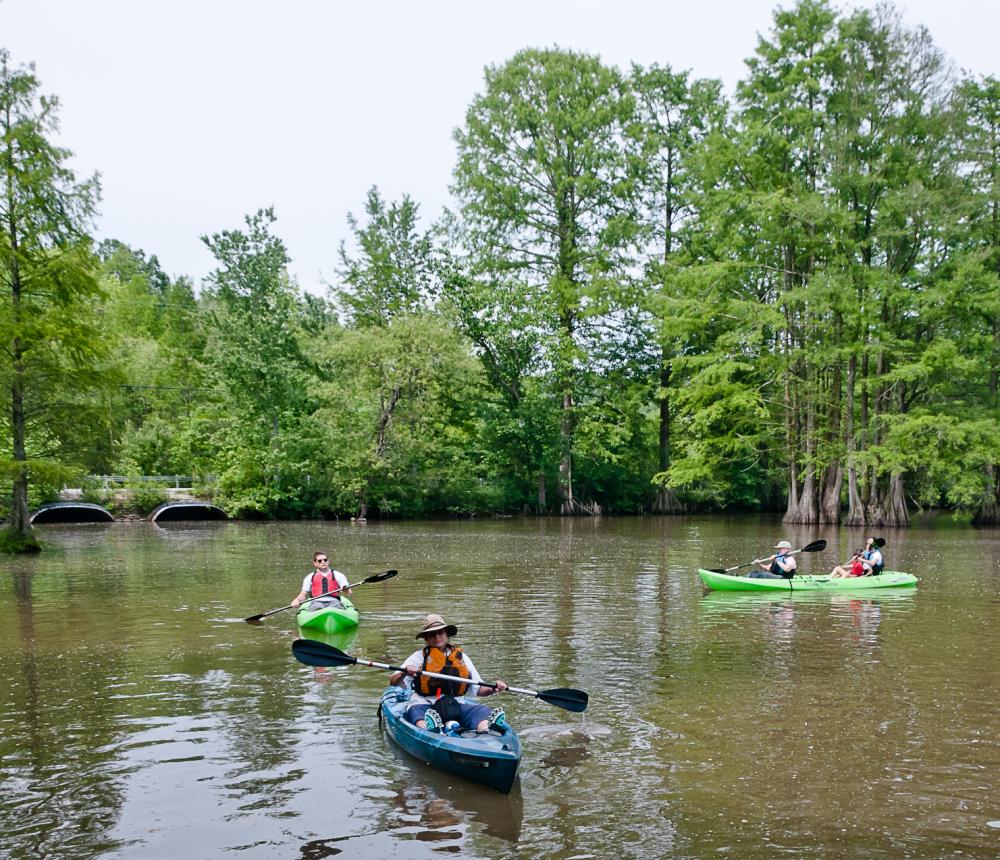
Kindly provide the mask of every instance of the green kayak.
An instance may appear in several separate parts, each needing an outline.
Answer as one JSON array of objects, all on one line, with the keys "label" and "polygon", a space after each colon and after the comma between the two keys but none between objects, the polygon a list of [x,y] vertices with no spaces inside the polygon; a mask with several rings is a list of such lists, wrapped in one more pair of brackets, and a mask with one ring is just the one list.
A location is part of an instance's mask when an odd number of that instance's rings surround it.
[{"label": "green kayak", "polygon": [[730,575],[703,569],[699,569],[698,573],[702,581],[708,588],[723,591],[779,592],[800,591],[850,592],[893,587],[914,586],[919,578],[909,573],[886,571],[876,576],[836,578],[832,579],[829,575],[811,576],[796,576],[791,579],[764,579]]},{"label": "green kayak", "polygon": [[339,599],[339,604],[323,606],[313,609],[316,601],[305,603],[299,610],[296,617],[297,622],[300,628],[320,631],[326,633],[334,633],[356,627],[359,621],[359,612],[345,595]]}]

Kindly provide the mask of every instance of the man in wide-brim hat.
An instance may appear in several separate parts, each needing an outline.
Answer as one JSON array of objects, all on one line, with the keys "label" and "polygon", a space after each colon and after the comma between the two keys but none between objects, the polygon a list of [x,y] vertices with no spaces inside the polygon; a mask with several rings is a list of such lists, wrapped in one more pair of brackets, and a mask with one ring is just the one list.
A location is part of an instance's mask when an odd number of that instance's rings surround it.
[{"label": "man in wide-brim hat", "polygon": [[[506,730],[506,723],[503,709],[465,701],[457,697],[474,694],[483,698],[506,689],[508,684],[498,678],[494,687],[479,686],[482,680],[472,661],[460,647],[451,643],[450,637],[457,634],[457,626],[447,623],[439,614],[428,614],[415,638],[424,639],[424,647],[410,655],[403,664],[404,672],[397,672],[390,676],[389,684],[402,687],[413,686],[412,703],[403,717],[420,728],[438,732],[447,724],[452,730],[463,729],[484,732],[491,730],[502,732]],[[455,677],[453,682],[420,674],[425,671]]]}]

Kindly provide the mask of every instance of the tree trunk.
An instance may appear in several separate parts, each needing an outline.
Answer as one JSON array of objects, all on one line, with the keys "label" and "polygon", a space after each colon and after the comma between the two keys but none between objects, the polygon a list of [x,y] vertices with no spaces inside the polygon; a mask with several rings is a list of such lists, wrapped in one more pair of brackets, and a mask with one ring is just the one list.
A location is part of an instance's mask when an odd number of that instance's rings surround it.
[{"label": "tree trunk", "polygon": [[[792,384],[792,370],[790,366],[786,370],[784,382],[784,405],[786,444],[786,454],[788,465],[788,496],[785,516],[783,520],[787,522],[793,522],[797,516],[800,503],[798,481],[797,455],[796,412],[797,407],[793,397]],[[786,334],[785,342],[786,352],[790,352],[789,335]]]},{"label": "tree trunk", "polygon": [[[819,521],[823,523],[838,523],[840,519],[840,498],[842,490],[844,469],[842,457],[835,455],[827,467],[822,481],[819,516]],[[839,360],[833,368],[833,378],[829,401],[831,414],[830,427],[827,436],[830,447],[835,449],[836,445],[843,440],[841,428],[843,410],[842,393],[842,372]],[[839,344],[843,339],[843,329],[842,320],[838,312],[835,319],[835,338]]]},{"label": "tree trunk", "polygon": [[10,521],[8,535],[12,549],[29,550],[37,549],[39,545],[34,537],[29,515],[28,500],[29,481],[26,463],[26,418],[24,406],[24,384],[25,376],[24,353],[21,339],[17,332],[21,321],[21,297],[22,287],[20,279],[18,233],[14,216],[13,183],[8,179],[8,238],[10,243],[12,308],[15,333],[11,345],[12,366],[11,395],[11,415],[12,453],[16,471],[13,480]]},{"label": "tree trunk", "polygon": [[[989,464],[984,467],[987,489],[985,498],[973,518],[973,523],[980,525],[1000,525],[1000,467],[996,464]],[[995,368],[990,375],[990,383],[991,401],[995,412],[1000,399],[1000,373]],[[993,333],[994,355],[1000,355],[1000,318],[995,318],[993,322]],[[994,205],[994,223],[996,232],[1000,237],[1000,206]]]},{"label": "tree trunk", "polygon": [[857,368],[857,357],[852,353],[849,360],[846,393],[845,422],[845,441],[848,475],[848,511],[845,521],[845,525],[864,525],[864,509],[859,490],[857,463],[855,455],[856,449],[856,443],[854,427],[854,412],[855,380]]},{"label": "tree trunk", "polygon": [[811,524],[819,523],[818,497],[818,490],[816,481],[815,454],[816,445],[815,434],[815,415],[813,403],[809,400],[806,406],[806,442],[808,459],[804,480],[797,507],[793,512],[790,508],[782,521],[790,523]]},{"label": "tree trunk", "polygon": [[820,508],[819,522],[824,523],[837,524],[840,520],[840,498],[843,486],[844,468],[842,462],[838,461],[828,466],[824,477],[822,498]]},{"label": "tree trunk", "polygon": [[575,511],[575,501],[573,495],[572,472],[573,409],[573,398],[571,392],[565,391],[563,397],[560,430],[562,453],[559,468],[559,482],[560,512],[564,515],[572,515]]},{"label": "tree trunk", "polygon": [[544,471],[539,471],[538,480],[538,490],[537,494],[538,504],[538,513],[542,514],[547,511],[546,488],[546,477]]},{"label": "tree trunk", "polygon": [[[893,472],[890,476],[886,489],[883,493],[873,492],[866,522],[871,525],[895,527],[904,527],[911,524],[905,500],[905,485],[902,473]],[[905,396],[906,384],[900,380],[896,385],[896,405],[898,415],[905,412]]]},{"label": "tree trunk", "polygon": [[[671,366],[667,349],[664,345],[661,355],[659,411],[659,443],[658,447],[659,459],[659,473],[666,473],[670,466],[670,414],[669,389],[671,374]],[[681,512],[683,508],[672,489],[664,484],[658,487],[652,511],[658,514],[673,514]]]},{"label": "tree trunk", "polygon": [[979,525],[1000,525],[1000,470],[995,465],[991,464],[985,467],[985,471],[987,486],[987,498],[980,506],[973,519],[973,523]]}]

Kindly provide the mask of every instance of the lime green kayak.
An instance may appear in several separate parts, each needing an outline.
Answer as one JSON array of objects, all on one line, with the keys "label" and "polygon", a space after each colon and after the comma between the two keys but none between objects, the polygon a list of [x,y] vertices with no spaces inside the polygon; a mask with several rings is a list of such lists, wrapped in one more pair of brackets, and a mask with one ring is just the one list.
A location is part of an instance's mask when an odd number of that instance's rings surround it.
[{"label": "lime green kayak", "polygon": [[854,592],[864,590],[894,587],[914,586],[919,581],[917,577],[909,573],[886,571],[876,576],[832,578],[828,575],[812,576],[796,576],[791,579],[766,579],[729,575],[699,568],[698,573],[702,581],[708,588],[723,591],[779,592],[800,591]]},{"label": "lime green kayak", "polygon": [[296,617],[297,622],[300,628],[320,631],[326,633],[334,633],[356,627],[359,621],[359,612],[345,595],[339,599],[341,605],[332,605],[322,606],[316,609],[311,609],[313,602],[305,603],[299,610]]}]

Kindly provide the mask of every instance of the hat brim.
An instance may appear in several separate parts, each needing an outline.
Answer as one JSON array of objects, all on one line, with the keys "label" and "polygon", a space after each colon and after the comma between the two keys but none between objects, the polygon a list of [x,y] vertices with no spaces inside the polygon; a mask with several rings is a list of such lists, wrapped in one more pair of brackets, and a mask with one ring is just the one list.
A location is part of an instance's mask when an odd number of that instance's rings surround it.
[{"label": "hat brim", "polygon": [[447,625],[438,625],[422,631],[416,635],[416,639],[424,638],[429,635],[443,630],[447,635],[452,636],[457,634],[457,627],[452,624]]}]

